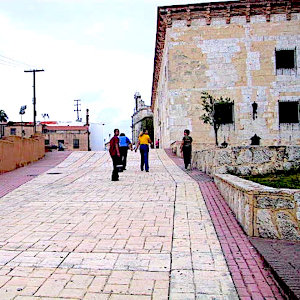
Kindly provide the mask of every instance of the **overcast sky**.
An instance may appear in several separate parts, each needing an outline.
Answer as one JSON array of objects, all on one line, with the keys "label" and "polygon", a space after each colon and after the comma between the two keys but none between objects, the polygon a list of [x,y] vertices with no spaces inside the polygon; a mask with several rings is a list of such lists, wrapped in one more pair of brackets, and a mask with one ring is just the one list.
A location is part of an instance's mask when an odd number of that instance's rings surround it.
[{"label": "overcast sky", "polygon": [[23,120],[33,121],[33,108],[32,104],[33,92],[33,74],[23,72],[34,68],[44,69],[45,72],[36,73],[37,120],[43,120],[42,113],[48,113],[51,121],[76,121],[74,99],[81,99],[81,117],[84,118],[86,108],[90,108],[90,121],[97,123],[105,123],[104,127],[105,137],[117,126],[131,137],[131,117],[134,107],[134,93],[138,90],[146,104],[150,105],[157,15],[157,6],[188,3],[207,2],[202,1],[168,0],[15,0],[0,0],[0,78],[1,82],[0,95],[0,109],[4,109],[11,121],[20,121],[19,109],[21,105],[28,105]]}]

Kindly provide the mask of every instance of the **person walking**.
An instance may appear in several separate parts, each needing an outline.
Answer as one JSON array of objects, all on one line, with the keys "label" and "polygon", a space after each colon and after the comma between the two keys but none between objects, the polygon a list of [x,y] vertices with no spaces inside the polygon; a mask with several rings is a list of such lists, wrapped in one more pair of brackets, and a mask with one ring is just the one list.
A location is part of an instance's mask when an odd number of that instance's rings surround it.
[{"label": "person walking", "polygon": [[119,129],[115,129],[114,132],[114,136],[111,138],[110,143],[109,153],[110,153],[113,163],[113,168],[111,181],[118,181],[119,179],[118,168],[118,164],[120,159],[119,142],[119,137],[118,139],[119,133]]},{"label": "person walking", "polygon": [[127,158],[128,149],[130,148],[132,152],[132,146],[131,142],[128,137],[126,137],[124,133],[121,133],[119,137],[119,147],[121,163],[123,167],[123,170],[126,170]]},{"label": "person walking", "polygon": [[147,172],[149,172],[149,159],[148,161],[149,153],[149,144],[151,144],[152,143],[150,138],[146,129],[143,129],[143,130],[139,136],[138,142],[136,147],[135,152],[137,151],[140,146],[141,163],[140,168],[141,166],[141,171],[143,171],[145,166],[146,173]]},{"label": "person walking", "polygon": [[191,136],[189,136],[190,132],[188,129],[187,129],[184,130],[184,135],[180,148],[181,152],[183,156],[184,160],[185,169],[187,169],[189,165],[191,165],[192,144],[193,140]]}]

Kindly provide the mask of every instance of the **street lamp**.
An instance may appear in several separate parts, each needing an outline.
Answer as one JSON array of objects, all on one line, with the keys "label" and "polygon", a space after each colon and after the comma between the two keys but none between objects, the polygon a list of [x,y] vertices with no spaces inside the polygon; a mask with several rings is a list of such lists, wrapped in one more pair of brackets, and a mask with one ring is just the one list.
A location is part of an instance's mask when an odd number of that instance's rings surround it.
[{"label": "street lamp", "polygon": [[21,117],[21,134],[22,138],[24,137],[25,133],[23,130],[23,122],[22,117],[25,113],[25,111],[27,107],[26,105],[22,106],[21,107],[19,113]]}]

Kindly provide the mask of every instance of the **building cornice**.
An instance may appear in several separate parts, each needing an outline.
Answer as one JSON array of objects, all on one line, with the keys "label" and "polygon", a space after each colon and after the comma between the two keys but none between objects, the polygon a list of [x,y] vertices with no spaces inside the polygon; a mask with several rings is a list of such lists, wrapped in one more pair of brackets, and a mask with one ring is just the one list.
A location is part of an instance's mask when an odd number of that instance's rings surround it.
[{"label": "building cornice", "polygon": [[286,20],[291,20],[291,13],[300,13],[300,0],[243,0],[241,1],[233,1],[221,2],[205,3],[182,5],[166,6],[158,7],[157,12],[157,26],[155,52],[151,102],[151,108],[153,112],[156,97],[164,48],[165,44],[165,39],[166,29],[172,27],[172,22],[178,20],[187,20],[187,26],[190,26],[193,19],[198,19],[202,18],[206,19],[206,23],[209,27],[212,18],[219,17],[226,18],[226,23],[230,25],[231,17],[238,16],[245,16],[246,22],[250,22],[251,16],[258,15],[265,15],[266,19],[266,22],[270,22],[270,18],[271,14],[286,14]]}]

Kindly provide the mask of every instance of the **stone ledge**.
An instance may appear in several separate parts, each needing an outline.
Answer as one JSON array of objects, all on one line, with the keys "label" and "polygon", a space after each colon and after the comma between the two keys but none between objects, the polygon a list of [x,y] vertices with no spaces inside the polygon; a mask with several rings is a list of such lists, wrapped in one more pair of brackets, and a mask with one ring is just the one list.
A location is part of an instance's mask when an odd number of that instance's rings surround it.
[{"label": "stone ledge", "polygon": [[264,174],[273,172],[275,170],[288,170],[299,165],[300,161],[300,146],[239,146],[222,149],[213,149],[197,151],[193,152],[193,166],[198,168],[198,169],[211,175],[217,174],[233,173],[239,175],[249,175]]},{"label": "stone ledge", "polygon": [[233,175],[225,174],[214,174],[215,182],[224,198],[233,211],[237,219],[245,231],[250,236],[278,239],[291,240],[300,240],[300,190],[296,189],[280,189],[264,186],[238,177]]}]

